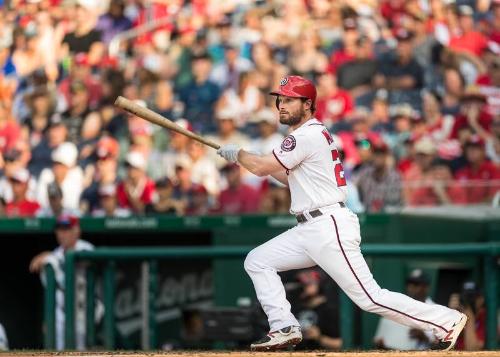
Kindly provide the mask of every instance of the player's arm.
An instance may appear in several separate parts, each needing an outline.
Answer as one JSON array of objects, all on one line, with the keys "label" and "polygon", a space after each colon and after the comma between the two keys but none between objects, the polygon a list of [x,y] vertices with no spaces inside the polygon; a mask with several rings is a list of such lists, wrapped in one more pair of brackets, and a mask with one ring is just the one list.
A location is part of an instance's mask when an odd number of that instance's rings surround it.
[{"label": "player's arm", "polygon": [[[242,149],[238,153],[237,160],[240,164],[252,173],[260,177],[264,176],[271,175],[277,179],[281,182],[287,184],[286,173],[284,178],[280,173],[283,172],[283,167],[278,161],[273,154],[262,155],[251,153]],[[281,181],[286,178],[285,182]],[[276,174],[278,177],[273,176]]]},{"label": "player's arm", "polygon": [[271,174],[270,174],[271,176],[283,184],[287,186],[288,186],[288,175],[287,175],[285,170],[284,169],[280,169],[282,170]]}]

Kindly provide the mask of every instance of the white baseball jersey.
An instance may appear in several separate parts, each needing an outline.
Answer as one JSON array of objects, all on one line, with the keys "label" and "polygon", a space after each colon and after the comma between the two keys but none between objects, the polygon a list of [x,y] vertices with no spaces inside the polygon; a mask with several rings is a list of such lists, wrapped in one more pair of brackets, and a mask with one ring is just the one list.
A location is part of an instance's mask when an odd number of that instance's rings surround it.
[{"label": "white baseball jersey", "polygon": [[275,157],[287,171],[289,188],[291,193],[291,206],[290,213],[295,214],[312,210],[345,201],[347,196],[346,182],[343,169],[336,146],[332,137],[324,125],[316,119],[312,118],[291,133],[285,138],[280,147],[276,147],[273,151]]}]

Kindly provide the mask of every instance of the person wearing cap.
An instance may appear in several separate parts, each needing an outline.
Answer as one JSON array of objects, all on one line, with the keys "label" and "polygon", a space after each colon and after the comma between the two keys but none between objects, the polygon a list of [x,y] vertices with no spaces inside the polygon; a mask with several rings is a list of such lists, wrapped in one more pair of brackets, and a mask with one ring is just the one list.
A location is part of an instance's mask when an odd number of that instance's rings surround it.
[{"label": "person wearing cap", "polygon": [[193,203],[193,196],[197,185],[193,183],[192,174],[193,163],[188,154],[184,155],[179,155],[175,161],[175,175],[172,180],[174,185],[173,187],[172,198],[179,204],[176,206],[177,212],[181,212],[185,214],[187,210],[191,208]]},{"label": "person wearing cap", "polygon": [[131,213],[128,209],[119,207],[117,197],[117,186],[112,183],[110,184],[105,184],[100,186],[98,190],[99,201],[99,205],[91,212],[92,217],[129,217]]},{"label": "person wearing cap", "polygon": [[449,47],[456,52],[463,52],[471,54],[475,56],[480,56],[486,48],[488,40],[481,32],[477,31],[474,21],[474,9],[468,5],[460,5],[458,8],[458,22],[460,34],[451,37],[449,44]]},{"label": "person wearing cap", "polygon": [[97,208],[99,201],[99,187],[107,185],[114,185],[118,183],[118,160],[120,149],[118,141],[110,136],[102,136],[96,144],[94,155],[96,159],[95,165],[88,165],[86,169],[88,174],[92,177],[91,182],[84,190],[81,195],[80,210],[85,213],[89,213]]},{"label": "person wearing cap", "polygon": [[[227,107],[222,107],[216,112],[217,126],[217,133],[214,135],[208,135],[208,139],[223,145],[231,143],[240,145],[242,147],[246,147],[250,145],[250,139],[244,134],[237,130],[238,112],[233,109],[235,108]],[[209,151],[210,158],[214,160],[218,169],[220,169],[225,165],[225,161],[221,158],[212,150]]]},{"label": "person wearing cap", "polygon": [[29,184],[31,176],[26,168],[20,168],[15,171],[12,174],[9,178],[11,184],[13,197],[11,201],[7,201],[5,208],[5,215],[9,217],[34,217],[40,206],[38,202],[28,199],[27,194]]},{"label": "person wearing cap", "polygon": [[[64,271],[65,259],[65,255],[67,251],[85,251],[94,250],[94,246],[89,242],[81,239],[81,231],[79,217],[71,215],[61,215],[56,218],[54,231],[58,247],[52,251],[45,251],[38,254],[31,260],[29,267],[30,273],[40,273],[40,277],[44,286],[46,283],[43,269],[48,263],[52,266],[55,272],[56,284],[56,323],[55,350],[63,350],[65,346],[65,315],[64,292],[65,270]],[[85,324],[76,323],[76,333],[77,349],[82,350],[85,345]],[[76,275],[77,286],[75,287],[76,291],[84,291],[85,271],[77,268]],[[83,311],[80,306],[85,306],[85,301],[82,301],[82,297],[77,297],[77,308],[76,313],[80,317]],[[96,300],[96,310],[103,308]],[[102,316],[102,312],[95,315]]]},{"label": "person wearing cap", "polygon": [[183,116],[191,122],[196,132],[200,132],[204,133],[213,131],[215,129],[213,123],[213,114],[215,105],[220,96],[220,88],[208,78],[212,68],[212,64],[210,56],[206,53],[200,53],[192,57],[192,66],[193,80],[187,85],[179,90],[179,98],[184,104],[185,108]]},{"label": "person wearing cap", "polygon": [[406,172],[403,173],[403,192],[406,205],[414,205],[418,203],[414,201],[419,198],[415,194],[416,191],[431,184],[432,177],[431,174],[432,164],[435,158],[436,158],[437,150],[436,146],[432,139],[427,136],[416,141],[413,146],[413,149],[415,157],[413,162]]},{"label": "person wearing cap", "polygon": [[256,213],[259,207],[260,201],[259,192],[249,185],[242,181],[241,167],[235,163],[229,163],[222,168],[222,172],[227,182],[227,188],[221,191],[215,211],[226,214],[237,214]]},{"label": "person wearing cap", "polygon": [[484,295],[476,282],[471,280],[467,280],[462,285],[460,293],[452,293],[449,298],[449,307],[460,310],[467,315],[471,322],[466,327],[463,334],[459,338],[457,342],[457,350],[474,351],[483,350],[485,346],[486,334],[486,307]]},{"label": "person wearing cap", "polygon": [[161,214],[162,215],[182,215],[185,213],[186,207],[184,200],[174,199],[174,184],[169,178],[165,177],[160,179],[155,182],[156,192],[153,199],[152,203],[147,205],[145,210],[146,214],[151,215]]},{"label": "person wearing cap", "polygon": [[[327,296],[325,286],[326,282],[322,277],[322,272],[316,268],[299,270],[294,279],[298,282],[298,294],[299,306],[296,313],[299,322],[303,332],[304,339],[302,343],[296,347],[301,350],[340,350],[342,347],[342,339],[340,335],[340,330],[339,311],[338,304],[331,300],[331,296]],[[339,294],[335,288],[334,294]]]},{"label": "person wearing cap", "polygon": [[[166,176],[171,179],[175,176],[175,161],[178,155],[186,155],[187,153],[189,143],[191,139],[185,135],[179,133],[175,131],[171,130],[168,133],[169,137],[167,150],[162,151],[156,150],[151,153],[150,161],[156,164],[151,168],[150,173],[152,179],[158,180]],[[180,118],[174,123],[187,130],[193,131],[193,128],[190,122],[184,118]]]},{"label": "person wearing cap", "polygon": [[117,191],[117,196],[120,207],[129,209],[136,214],[143,214],[146,205],[151,203],[152,201],[155,190],[155,184],[153,180],[147,176],[146,171],[147,163],[142,153],[135,151],[131,151],[126,155],[125,165],[127,169],[126,177],[118,184]]},{"label": "person wearing cap", "polygon": [[[427,350],[435,341],[434,336],[428,331],[423,331],[405,326],[386,318],[380,318],[374,338],[374,343],[377,349],[396,350]],[[430,277],[421,269],[413,269],[406,279],[406,294],[416,300],[429,304],[435,304],[429,296],[430,282]]]},{"label": "person wearing cap", "polygon": [[496,192],[500,190],[500,168],[487,159],[485,151],[485,144],[483,139],[476,135],[472,135],[466,143],[464,149],[464,154],[466,161],[465,166],[460,169],[455,173],[455,177],[462,189],[466,198],[466,202],[470,204],[490,203]]},{"label": "person wearing cap", "polygon": [[452,138],[457,138],[459,130],[465,127],[469,127],[472,130],[484,140],[488,137],[493,119],[492,115],[488,111],[486,96],[477,85],[468,85],[460,98],[460,111],[456,117],[452,130],[451,135]]},{"label": "person wearing cap", "polygon": [[49,205],[47,207],[43,207],[38,210],[36,214],[37,217],[45,218],[52,217],[57,217],[61,215],[73,215],[78,217],[82,214],[78,209],[70,208],[64,206],[63,193],[60,186],[55,182],[51,182],[47,187],[47,193]]},{"label": "person wearing cap", "polygon": [[191,178],[194,184],[204,186],[213,200],[216,197],[220,191],[220,174],[214,162],[210,160],[207,154],[207,150],[205,145],[194,140],[191,140],[188,145],[188,149],[187,153],[192,163],[191,172]]},{"label": "person wearing cap", "polygon": [[77,160],[78,152],[76,146],[70,142],[64,142],[52,151],[52,167],[44,169],[41,173],[39,178],[37,190],[37,200],[44,209],[49,206],[47,192],[47,187],[50,183],[55,182],[61,187],[63,194],[63,206],[72,209],[78,210],[79,206],[80,198],[83,188],[83,173],[81,169],[77,164]]},{"label": "person wearing cap", "polygon": [[404,28],[400,28],[396,32],[395,36],[398,42],[396,50],[395,57],[387,61],[380,62],[378,72],[374,79],[374,85],[379,88],[385,88],[391,90],[409,90],[420,89],[423,85],[423,77],[424,73],[422,68],[415,59],[413,53],[413,42],[414,34]]},{"label": "person wearing cap", "polygon": [[280,123],[290,126],[290,132],[279,147],[275,148],[272,154],[264,155],[254,154],[242,149],[237,145],[225,145],[216,151],[232,165],[240,164],[252,173],[262,177],[270,175],[289,187],[291,195],[290,213],[294,214],[298,225],[255,248],[247,255],[244,265],[245,270],[252,280],[259,301],[268,318],[270,333],[251,344],[250,348],[255,351],[269,351],[299,344],[303,336],[297,319],[293,314],[278,272],[315,266],[319,265],[357,305],[366,311],[373,312],[410,327],[431,331],[439,340],[434,348],[447,351],[453,348],[467,321],[466,315],[441,305],[430,305],[380,287],[375,280],[366,263],[360,249],[361,235],[357,216],[346,207],[347,182],[338,149],[330,133],[314,116],[317,92],[313,82],[299,76],[288,76],[281,79],[279,88],[269,94],[276,97],[276,107],[280,114]]},{"label": "person wearing cap", "polygon": [[378,212],[388,210],[392,208],[398,208],[402,206],[401,178],[398,172],[394,168],[389,160],[390,156],[390,151],[388,147],[384,142],[375,143],[371,146],[372,158],[369,164],[360,170],[356,176],[356,183],[359,193],[360,199],[367,212]]}]

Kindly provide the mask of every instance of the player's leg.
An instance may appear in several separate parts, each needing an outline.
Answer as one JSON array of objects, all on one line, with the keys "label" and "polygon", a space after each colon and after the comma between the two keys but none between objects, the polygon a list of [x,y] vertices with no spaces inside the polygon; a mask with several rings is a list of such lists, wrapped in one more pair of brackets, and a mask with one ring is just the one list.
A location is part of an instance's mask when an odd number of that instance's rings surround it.
[{"label": "player's leg", "polygon": [[[316,239],[318,244],[309,244],[307,252],[315,262],[327,272],[356,304],[364,310],[378,314],[405,325],[424,330],[433,330],[439,339],[449,338],[454,339],[453,344],[458,336],[457,329],[461,330],[465,324],[464,315],[456,311],[443,306],[426,304],[413,299],[403,294],[392,292],[379,286],[374,279],[361,253],[359,245],[360,241],[359,223],[356,216],[347,209],[337,209],[329,216],[323,219],[317,224],[322,226],[322,234]],[[461,325],[457,328],[454,324]]]},{"label": "player's leg", "polygon": [[262,307],[268,318],[270,327],[270,331],[276,331],[289,326],[299,326],[298,322],[291,312],[291,308],[290,304],[286,298],[285,290],[278,272],[309,267],[316,265],[314,261],[310,259],[304,251],[304,248],[298,244],[297,226],[283,233],[252,250],[247,256],[245,260],[244,266],[253,283],[257,297]]}]

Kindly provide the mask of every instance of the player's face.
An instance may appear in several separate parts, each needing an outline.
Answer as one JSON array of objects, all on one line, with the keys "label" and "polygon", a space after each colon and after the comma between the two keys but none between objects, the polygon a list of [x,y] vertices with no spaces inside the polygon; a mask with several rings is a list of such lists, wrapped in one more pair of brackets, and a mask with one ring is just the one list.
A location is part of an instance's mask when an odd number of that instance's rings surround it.
[{"label": "player's face", "polygon": [[77,239],[78,241],[79,234],[80,232],[78,227],[71,227],[73,228],[60,229],[62,228],[56,229],[55,234],[56,232],[56,238],[60,246],[61,246],[66,250],[71,248],[75,246]]},{"label": "player's face", "polygon": [[305,116],[305,106],[310,104],[304,103],[300,98],[296,98],[280,96],[278,98],[278,103],[280,123],[286,125],[292,126],[298,124]]}]

